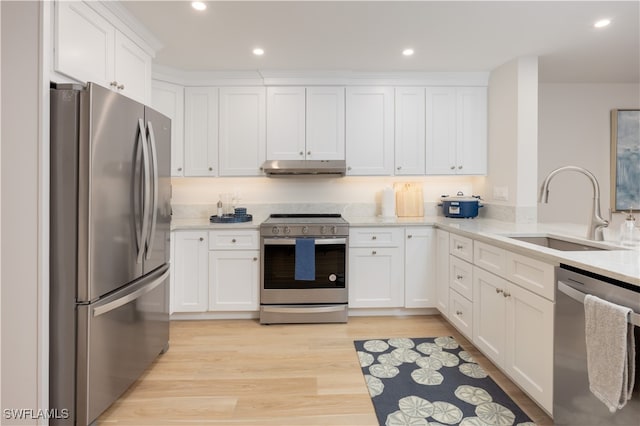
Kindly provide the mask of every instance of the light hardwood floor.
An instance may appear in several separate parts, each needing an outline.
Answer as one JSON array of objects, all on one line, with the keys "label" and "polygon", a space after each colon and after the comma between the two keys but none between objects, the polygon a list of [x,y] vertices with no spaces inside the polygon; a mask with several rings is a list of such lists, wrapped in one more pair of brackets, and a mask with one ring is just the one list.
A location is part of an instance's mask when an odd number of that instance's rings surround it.
[{"label": "light hardwood floor", "polygon": [[255,320],[177,321],[171,323],[170,350],[156,360],[146,372],[98,421],[99,425],[300,425],[378,425],[353,345],[353,340],[376,338],[454,336],[463,347],[472,354],[491,376],[538,425],[552,425],[552,420],[502,374],[450,325],[438,315],[401,317],[350,317],[347,324],[261,325]]}]

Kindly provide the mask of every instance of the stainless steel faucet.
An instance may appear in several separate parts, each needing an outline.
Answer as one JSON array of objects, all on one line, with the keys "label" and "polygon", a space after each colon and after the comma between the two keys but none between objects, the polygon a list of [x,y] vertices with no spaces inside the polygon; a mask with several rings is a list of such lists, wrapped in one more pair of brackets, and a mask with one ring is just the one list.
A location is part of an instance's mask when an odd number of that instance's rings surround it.
[{"label": "stainless steel faucet", "polygon": [[549,191],[549,183],[554,176],[564,171],[573,171],[581,173],[589,178],[593,187],[593,202],[587,237],[589,240],[603,241],[603,229],[609,225],[609,222],[601,217],[600,202],[600,191],[598,182],[595,176],[589,171],[581,167],[575,166],[564,166],[551,171],[544,180],[540,189],[539,202],[544,203],[548,203]]}]

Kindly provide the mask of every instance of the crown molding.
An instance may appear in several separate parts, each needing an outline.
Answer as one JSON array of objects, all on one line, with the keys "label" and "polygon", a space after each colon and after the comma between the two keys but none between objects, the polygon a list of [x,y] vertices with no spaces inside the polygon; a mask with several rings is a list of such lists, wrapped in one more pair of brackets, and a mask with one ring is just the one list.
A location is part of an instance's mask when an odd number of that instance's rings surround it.
[{"label": "crown molding", "polygon": [[111,15],[108,19],[117,29],[126,34],[136,42],[143,49],[155,57],[155,52],[159,50],[164,46],[162,42],[123,6],[121,1],[91,1],[86,3],[104,16],[106,14]]}]

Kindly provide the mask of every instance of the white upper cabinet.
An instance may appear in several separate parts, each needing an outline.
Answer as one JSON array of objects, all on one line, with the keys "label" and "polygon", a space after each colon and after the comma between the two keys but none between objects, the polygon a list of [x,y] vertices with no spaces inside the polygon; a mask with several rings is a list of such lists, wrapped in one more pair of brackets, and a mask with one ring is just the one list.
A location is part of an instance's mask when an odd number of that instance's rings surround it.
[{"label": "white upper cabinet", "polygon": [[184,176],[216,176],[218,160],[218,89],[210,87],[186,87],[185,92],[185,121],[184,144]]},{"label": "white upper cabinet", "polygon": [[219,130],[220,144],[219,151],[220,157],[219,162],[220,176],[258,176],[262,174],[260,168],[266,157],[266,92],[264,87],[225,87],[220,89],[220,126]]},{"label": "white upper cabinet", "polygon": [[312,159],[319,160],[344,159],[344,87],[288,87],[267,87],[267,159],[284,160],[293,160]]},{"label": "white upper cabinet", "polygon": [[308,87],[306,91],[306,158],[316,160],[343,160],[345,156],[345,87]]},{"label": "white upper cabinet", "polygon": [[267,87],[267,160],[292,160],[305,159],[306,152],[305,135],[305,87]]},{"label": "white upper cabinet", "polygon": [[487,92],[486,87],[428,87],[426,93],[426,173],[430,175],[456,174],[469,175],[479,175],[486,174],[487,127]]},{"label": "white upper cabinet", "polygon": [[418,88],[404,87],[395,89],[395,175],[425,175],[425,88]]},{"label": "white upper cabinet", "polygon": [[182,86],[177,85],[160,81],[152,80],[152,87],[151,106],[158,111],[167,116],[171,119],[171,176],[178,177],[184,175],[184,141],[183,137],[184,127],[184,90]]},{"label": "white upper cabinet", "polygon": [[112,24],[84,2],[76,1],[72,2],[55,2],[54,44],[54,70],[82,82],[92,81],[120,92],[140,102],[149,103],[151,94],[151,55],[115,28]]},{"label": "white upper cabinet", "polygon": [[346,149],[347,173],[351,175],[389,175],[393,174],[394,128],[394,92],[392,87],[359,87],[355,86],[346,88]]}]

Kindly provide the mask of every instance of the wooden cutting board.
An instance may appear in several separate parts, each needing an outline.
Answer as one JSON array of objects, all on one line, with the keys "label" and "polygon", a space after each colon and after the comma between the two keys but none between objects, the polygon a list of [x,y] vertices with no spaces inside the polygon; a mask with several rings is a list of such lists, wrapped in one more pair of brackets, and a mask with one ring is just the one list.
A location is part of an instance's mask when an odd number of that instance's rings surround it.
[{"label": "wooden cutting board", "polygon": [[398,217],[420,217],[424,216],[424,209],[423,188],[422,183],[395,183],[394,188],[396,192],[396,212]]}]

